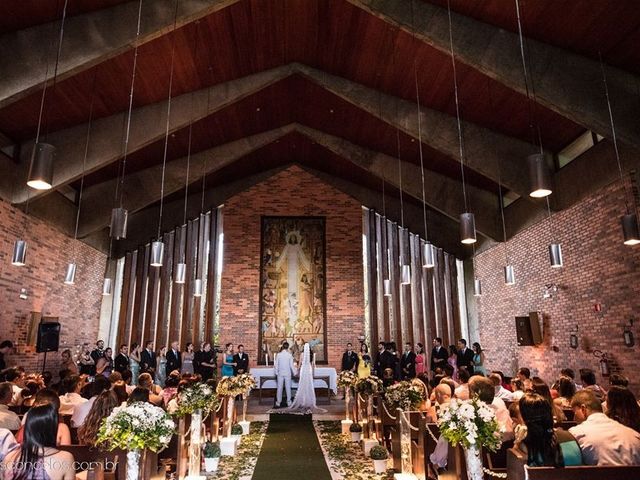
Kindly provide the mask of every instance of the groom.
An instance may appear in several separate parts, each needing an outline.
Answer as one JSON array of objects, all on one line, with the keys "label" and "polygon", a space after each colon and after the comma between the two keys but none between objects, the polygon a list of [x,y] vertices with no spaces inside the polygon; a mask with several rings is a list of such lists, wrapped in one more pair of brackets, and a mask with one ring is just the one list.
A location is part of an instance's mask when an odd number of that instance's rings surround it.
[{"label": "groom", "polygon": [[277,384],[276,407],[280,407],[282,402],[282,395],[283,385],[286,389],[287,406],[291,406],[291,382],[292,374],[295,373],[294,366],[293,357],[289,351],[289,345],[287,341],[282,344],[282,350],[276,357],[274,365],[274,372],[277,378]]}]

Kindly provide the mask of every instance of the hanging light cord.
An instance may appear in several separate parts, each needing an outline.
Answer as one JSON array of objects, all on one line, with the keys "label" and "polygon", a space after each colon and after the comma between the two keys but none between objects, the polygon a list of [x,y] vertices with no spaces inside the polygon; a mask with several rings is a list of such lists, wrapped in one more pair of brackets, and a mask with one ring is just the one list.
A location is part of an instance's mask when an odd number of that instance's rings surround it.
[{"label": "hanging light cord", "polygon": [[457,73],[453,44],[452,23],[450,0],[447,0],[448,25],[449,27],[449,40],[454,82],[454,95],[456,110],[457,127],[458,133],[461,176],[463,191],[463,197],[465,212],[469,211],[468,210],[464,163],[464,149],[461,120],[459,104]]},{"label": "hanging light cord", "polygon": [[132,69],[131,86],[130,84],[128,111],[125,130],[124,143],[123,148],[124,148],[122,164],[122,173],[120,183],[116,187],[116,200],[119,195],[119,206],[123,208],[124,184],[127,158],[128,154],[128,148],[130,137],[131,121],[134,93],[137,65],[139,42],[139,38],[141,31],[141,21],[143,0],[140,0],[138,7],[138,14],[135,45],[134,50],[134,55]]},{"label": "hanging light cord", "polygon": [[624,176],[620,158],[614,121],[606,73],[601,52],[599,51],[598,53],[603,80],[608,111],[612,135],[612,138],[614,149],[617,165],[621,182],[623,186],[625,199],[626,213],[631,214],[628,199],[628,195],[626,183],[624,180]]},{"label": "hanging light cord", "polygon": [[[202,167],[202,181],[201,204],[201,209],[200,214],[204,213],[205,194],[206,186],[207,164],[208,160],[207,156],[205,156]],[[210,78],[210,85],[207,94],[207,110],[206,114],[209,115],[210,110],[211,98],[211,87],[214,83],[213,73],[213,69],[211,63],[211,58],[208,54],[208,71]]]},{"label": "hanging light cord", "polygon": [[164,192],[165,188],[164,184],[166,168],[166,164],[168,149],[168,145],[170,126],[171,105],[174,70],[175,51],[176,41],[176,34],[175,34],[177,22],[178,8],[179,0],[176,0],[174,12],[173,33],[171,52],[170,71],[168,94],[167,110],[165,136],[163,157],[161,181],[159,217],[157,234],[157,238],[160,239],[164,201]]}]

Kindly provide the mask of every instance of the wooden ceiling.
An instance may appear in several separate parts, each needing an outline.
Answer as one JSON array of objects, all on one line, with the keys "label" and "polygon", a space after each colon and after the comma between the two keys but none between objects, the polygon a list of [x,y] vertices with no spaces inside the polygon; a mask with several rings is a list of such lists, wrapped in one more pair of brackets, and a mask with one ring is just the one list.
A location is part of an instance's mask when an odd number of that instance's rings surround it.
[{"label": "wooden ceiling", "polygon": [[[167,100],[172,50],[175,56],[172,97],[297,62],[387,95],[416,104],[418,96],[421,108],[455,116],[453,69],[450,56],[446,53],[349,0],[239,0],[200,19],[164,33],[139,46],[133,109]],[[418,139],[303,76],[295,74],[276,82],[192,123],[192,154],[285,125],[299,124],[345,140],[361,148],[420,165]],[[601,50],[605,62],[629,73],[640,73],[640,10],[635,0],[520,0],[523,30],[527,37],[593,60]],[[469,62],[456,62],[462,118],[467,122],[518,141],[536,143],[532,121],[539,130],[544,149],[556,154],[588,129],[560,109],[541,101],[532,107],[519,89]],[[48,134],[87,123],[92,102],[94,119],[127,111],[134,53],[130,47],[85,66],[48,87],[43,113],[42,135],[45,140]],[[379,192],[382,180],[295,131],[206,177],[211,187],[294,161]],[[13,37],[25,29],[57,29],[64,1],[4,0],[0,8],[0,39]],[[42,97],[41,87],[0,107],[0,135],[10,143],[27,145],[36,135]],[[517,32],[514,0],[450,0],[453,12],[506,31]],[[435,132],[423,131],[424,167],[459,182],[461,178],[458,157],[433,147],[427,138]],[[132,174],[162,163],[165,140],[155,140],[128,155],[125,173]],[[123,0],[68,0],[67,18],[100,14],[127,2]],[[171,134],[168,144],[168,161],[187,156],[190,128],[182,127]],[[117,178],[122,169],[120,160],[90,171],[84,183],[87,188]],[[480,169],[467,169],[465,176],[470,185],[495,195],[498,189],[497,178]],[[448,0],[406,0],[417,13],[421,4],[446,8]],[[77,192],[81,186],[77,176],[64,182]],[[41,68],[52,70],[56,49],[49,45],[51,63]],[[66,38],[62,49],[77,40]],[[178,198],[184,193],[174,192],[170,198]]]}]

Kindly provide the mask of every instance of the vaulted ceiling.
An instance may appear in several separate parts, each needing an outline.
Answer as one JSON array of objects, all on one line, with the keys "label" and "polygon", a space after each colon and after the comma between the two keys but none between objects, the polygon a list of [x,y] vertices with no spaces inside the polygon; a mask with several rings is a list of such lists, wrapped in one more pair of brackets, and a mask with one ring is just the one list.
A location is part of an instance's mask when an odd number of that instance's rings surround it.
[{"label": "vaulted ceiling", "polygon": [[[116,188],[122,188],[124,206],[131,211],[130,238],[117,247],[121,250],[149,241],[156,231],[161,191],[166,207],[162,228],[169,228],[182,222],[186,183],[189,213],[198,213],[204,198],[207,208],[294,162],[373,208],[385,208],[398,221],[401,180],[406,222],[413,231],[422,232],[422,158],[430,234],[436,244],[463,257],[469,254],[457,241],[457,220],[464,207],[446,0],[176,0],[142,0],[141,35],[136,36],[139,0],[69,0],[57,77],[53,82],[63,1],[4,0],[0,10],[0,197],[73,233],[84,164],[85,173],[78,236],[103,249],[107,243],[110,212],[115,203]],[[599,55],[605,63],[625,170],[637,169],[640,149],[640,10],[634,0],[519,0],[527,62],[536,102],[527,102],[519,44],[515,0],[451,1],[453,37],[465,149],[464,173],[470,210],[476,214],[477,228],[485,242],[502,240],[499,190],[517,200],[505,209],[506,228],[509,236],[544,216],[545,202],[528,198],[526,156],[537,151],[537,130],[555,174],[554,209],[566,208],[616,175]],[[31,191],[24,183],[41,116],[40,140],[57,146],[53,191]],[[588,130],[606,138],[560,170],[554,157]],[[124,162],[124,143],[135,45],[138,49],[128,152]],[[165,185],[161,188],[172,55],[174,60]],[[83,163],[90,114],[92,118],[87,159]]]}]

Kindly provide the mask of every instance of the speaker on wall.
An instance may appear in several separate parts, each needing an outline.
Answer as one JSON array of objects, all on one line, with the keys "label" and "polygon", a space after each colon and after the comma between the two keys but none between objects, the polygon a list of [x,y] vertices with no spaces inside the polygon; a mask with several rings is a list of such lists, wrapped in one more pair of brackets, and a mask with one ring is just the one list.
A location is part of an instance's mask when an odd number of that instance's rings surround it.
[{"label": "speaker on wall", "polygon": [[542,333],[540,321],[542,317],[539,312],[530,312],[528,316],[520,316],[515,318],[516,324],[517,342],[518,346],[534,346],[542,343]]},{"label": "speaker on wall", "polygon": [[36,347],[36,351],[39,353],[45,352],[58,351],[59,345],[59,338],[61,325],[57,322],[41,322],[38,327],[38,334]]}]

